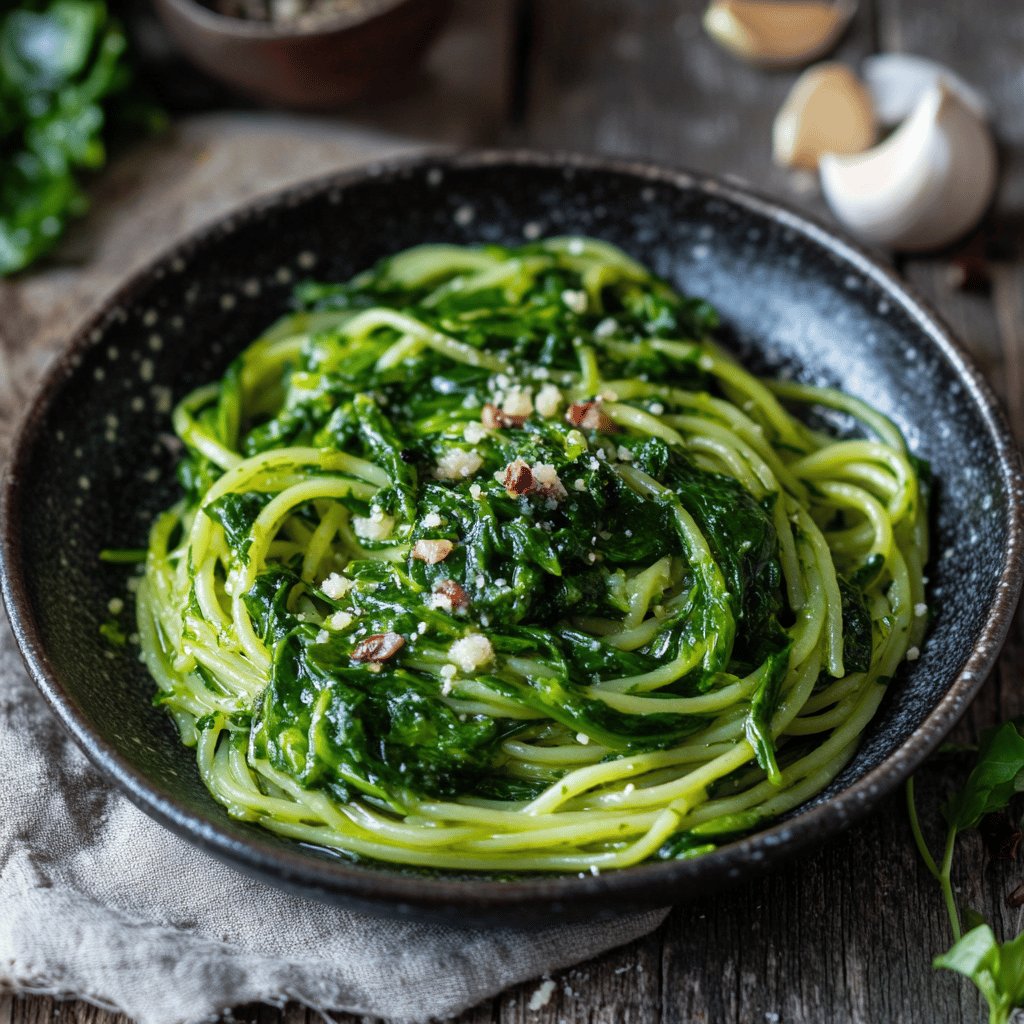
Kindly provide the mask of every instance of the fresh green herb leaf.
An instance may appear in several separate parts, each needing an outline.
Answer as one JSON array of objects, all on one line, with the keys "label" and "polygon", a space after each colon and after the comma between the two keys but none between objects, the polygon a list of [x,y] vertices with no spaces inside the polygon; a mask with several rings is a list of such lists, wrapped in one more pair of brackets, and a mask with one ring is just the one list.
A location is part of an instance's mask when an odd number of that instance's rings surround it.
[{"label": "fresh green herb leaf", "polygon": [[1007,722],[983,738],[974,767],[964,785],[944,806],[943,813],[949,825],[961,831],[976,827],[983,816],[1006,806],[1015,794],[1024,790],[1024,739],[1013,722]]}]

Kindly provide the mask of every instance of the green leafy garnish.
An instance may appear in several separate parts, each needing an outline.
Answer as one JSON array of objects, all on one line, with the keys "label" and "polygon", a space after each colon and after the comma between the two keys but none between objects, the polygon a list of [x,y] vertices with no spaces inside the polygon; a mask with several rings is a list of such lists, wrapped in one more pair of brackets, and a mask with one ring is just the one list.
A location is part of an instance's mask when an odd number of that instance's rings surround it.
[{"label": "green leafy garnish", "polygon": [[920,827],[915,806],[913,778],[907,782],[908,810],[915,842],[927,867],[942,889],[955,941],[951,949],[935,958],[933,966],[960,973],[974,983],[988,1003],[990,1024],[1006,1024],[1013,1009],[1024,1005],[1024,932],[1004,943],[999,944],[989,924],[979,923],[962,935],[960,917],[952,887],[951,872],[956,840],[959,833],[977,827],[985,816],[1005,809],[1016,794],[1024,791],[1024,739],[1014,722],[1007,722],[984,735],[978,750],[975,764],[964,784],[944,805],[943,814],[948,824],[943,859],[938,863],[930,852]]},{"label": "green leafy garnish", "polygon": [[140,113],[154,123],[154,115],[145,113],[126,93],[132,81],[125,59],[126,40],[122,29],[101,0],[37,0],[0,13],[0,276],[12,274],[28,266],[54,246],[69,219],[85,212],[88,202],[79,180],[80,172],[100,169],[106,161],[106,136],[115,99],[119,118],[137,123]]}]

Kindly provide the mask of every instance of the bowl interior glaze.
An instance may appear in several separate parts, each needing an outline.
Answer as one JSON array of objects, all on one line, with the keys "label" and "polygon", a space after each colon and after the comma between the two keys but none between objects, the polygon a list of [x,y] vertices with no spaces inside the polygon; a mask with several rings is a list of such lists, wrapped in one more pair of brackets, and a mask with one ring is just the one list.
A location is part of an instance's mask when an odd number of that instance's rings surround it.
[{"label": "bowl interior glaze", "polygon": [[[1008,627],[1020,586],[1021,490],[1017,455],[990,395],[941,325],[888,271],[814,222],[724,182],[664,169],[594,159],[499,153],[425,158],[322,179],[253,204],[194,235],[130,281],[82,331],[45,386],[22,430],[5,491],[4,595],[29,668],[57,713],[94,760],[120,783],[138,806],[233,865],[289,889],[385,914],[406,914],[484,924],[607,914],[706,893],[842,828],[900,782],[944,736],[982,683]],[[165,714],[151,705],[153,685],[131,649],[113,655],[97,634],[110,598],[125,594],[125,571],[98,562],[100,548],[144,546],[149,520],[176,497],[168,410],[188,389],[219,376],[230,359],[286,307],[291,286],[301,278],[343,280],[387,254],[426,241],[509,243],[568,232],[592,234],[621,246],[685,292],[709,299],[721,312],[726,341],[755,368],[840,387],[878,406],[902,428],[914,453],[931,464],[935,480],[929,597],[936,614],[920,659],[900,671],[852,763],[827,790],[778,825],[697,860],[649,865],[595,878],[427,878],[388,868],[361,867],[233,820],[210,798]]]}]

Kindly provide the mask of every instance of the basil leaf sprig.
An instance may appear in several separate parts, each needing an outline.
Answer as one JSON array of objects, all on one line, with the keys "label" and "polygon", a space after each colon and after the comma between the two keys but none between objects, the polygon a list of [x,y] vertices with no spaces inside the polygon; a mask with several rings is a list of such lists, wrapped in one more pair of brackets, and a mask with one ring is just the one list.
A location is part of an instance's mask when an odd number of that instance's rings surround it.
[{"label": "basil leaf sprig", "polygon": [[130,96],[131,74],[125,58],[127,43],[122,29],[102,0],[27,0],[0,12],[0,278],[22,270],[50,250],[58,241],[69,219],[84,213],[89,203],[80,183],[81,172],[100,169],[106,162],[106,141],[112,120],[158,127],[160,117]]},{"label": "basil leaf sprig", "polygon": [[928,870],[938,882],[943,893],[955,942],[949,950],[934,959],[933,966],[959,973],[973,982],[988,1003],[990,1024],[1006,1024],[1013,1010],[1024,1005],[1024,932],[1001,944],[989,925],[979,920],[964,934],[951,882],[951,872],[957,838],[960,832],[976,828],[986,815],[1005,809],[1016,794],[1024,791],[1024,738],[1012,720],[987,733],[979,746],[975,765],[961,788],[949,798],[941,810],[948,826],[941,862],[934,858],[923,835],[916,810],[913,779],[908,780],[906,789],[908,812],[915,843]]}]

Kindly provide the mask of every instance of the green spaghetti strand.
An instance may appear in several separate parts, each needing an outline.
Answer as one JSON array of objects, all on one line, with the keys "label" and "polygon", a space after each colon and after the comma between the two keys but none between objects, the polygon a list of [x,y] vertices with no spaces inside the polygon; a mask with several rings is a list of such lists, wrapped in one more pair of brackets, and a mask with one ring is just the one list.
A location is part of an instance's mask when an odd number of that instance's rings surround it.
[{"label": "green spaghetti strand", "polygon": [[[916,658],[925,632],[926,480],[893,423],[860,401],[829,389],[755,379],[713,342],[716,314],[704,303],[681,296],[608,243],[570,236],[509,248],[432,245],[401,252],[344,284],[306,283],[296,290],[296,307],[239,356],[222,379],[187,395],[173,415],[183,447],[181,500],[154,521],[136,603],[142,658],[213,796],[237,817],[350,858],[468,872],[593,872],[704,853],[797,807],[829,784],[850,758],[903,660]],[[840,440],[823,428],[836,413],[861,425]]]}]

